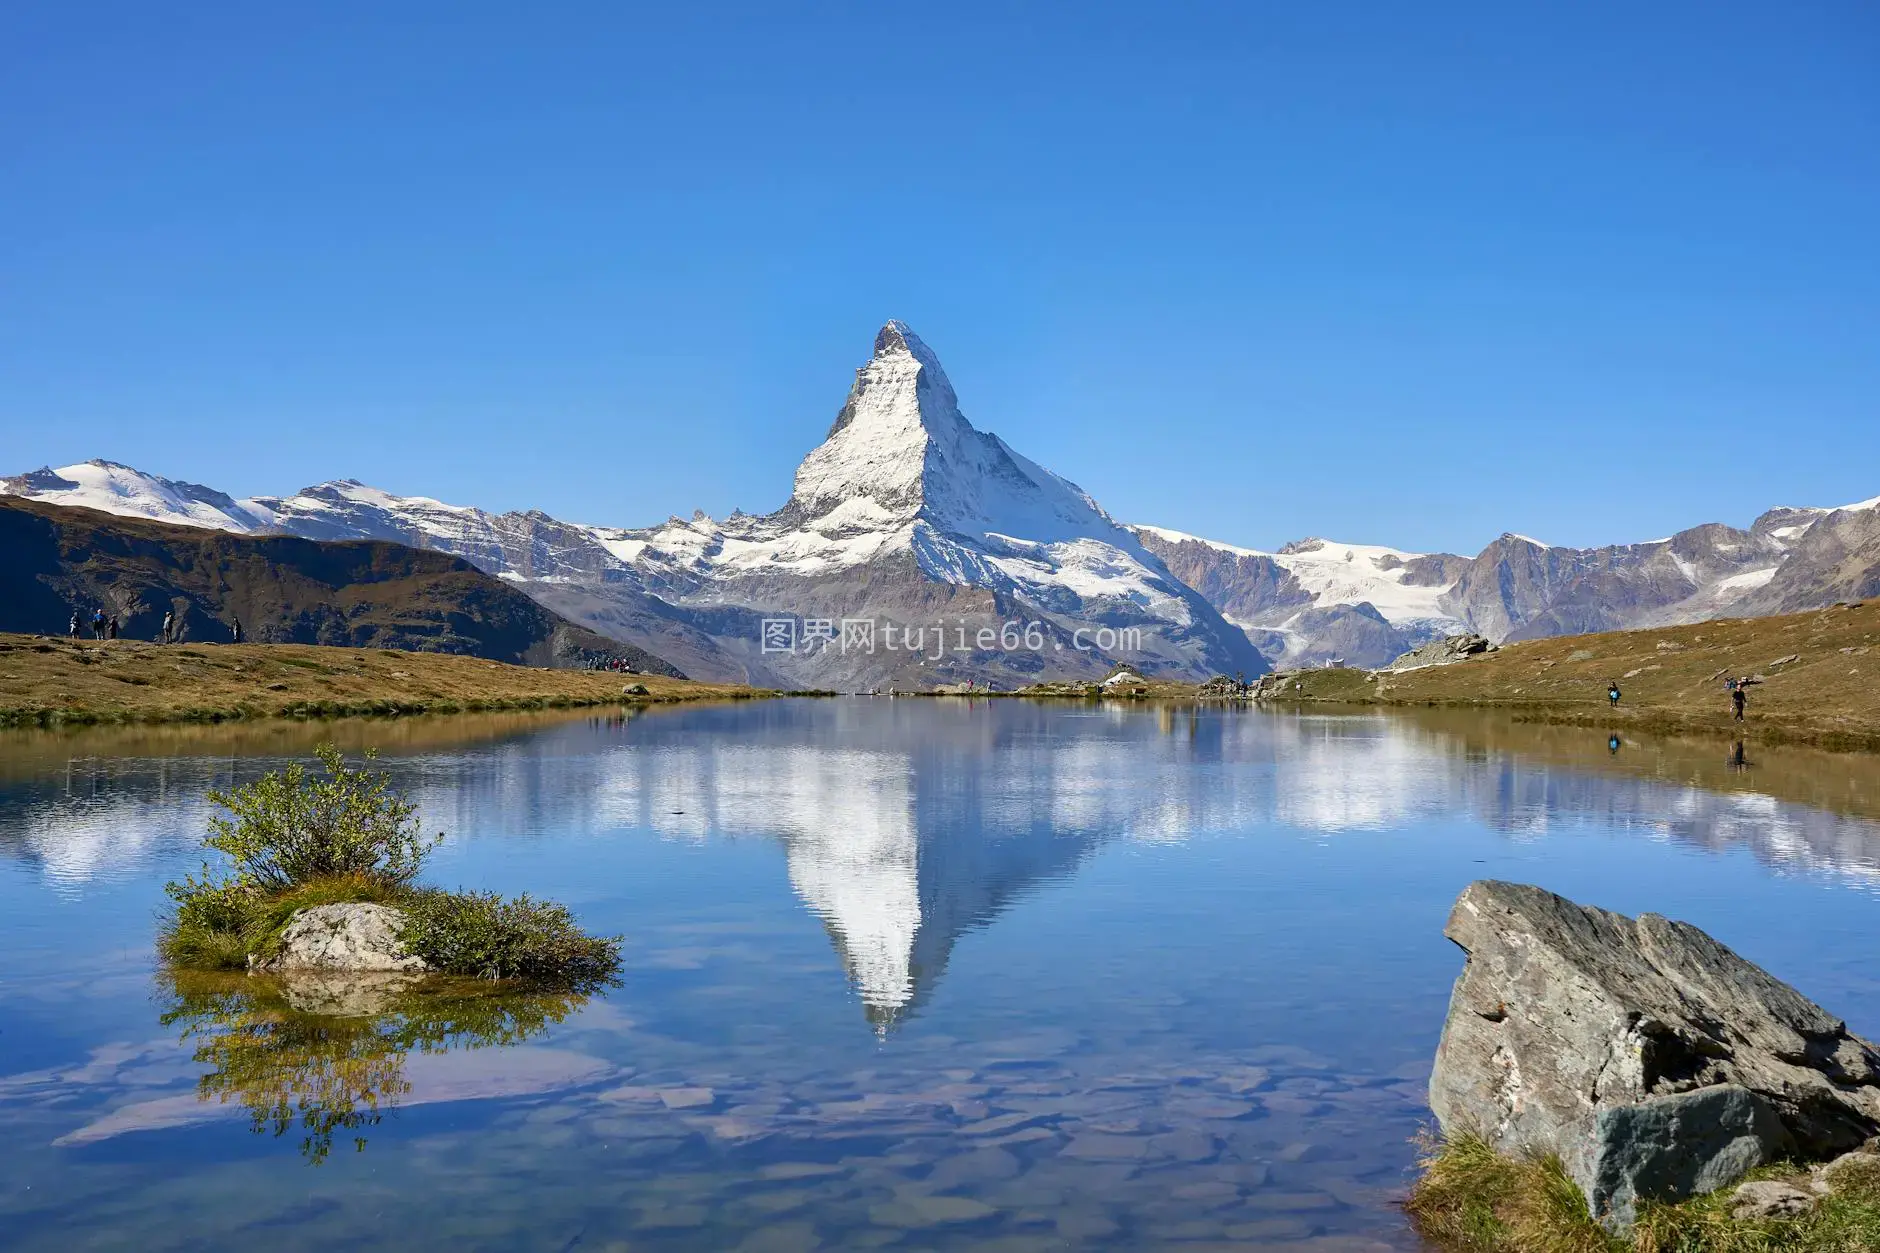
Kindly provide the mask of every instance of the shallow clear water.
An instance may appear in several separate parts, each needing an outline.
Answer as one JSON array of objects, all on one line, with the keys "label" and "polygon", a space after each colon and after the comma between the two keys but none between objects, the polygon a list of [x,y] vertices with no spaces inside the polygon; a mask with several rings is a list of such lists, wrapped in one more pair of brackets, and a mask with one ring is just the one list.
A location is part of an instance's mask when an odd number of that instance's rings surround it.
[{"label": "shallow clear water", "polygon": [[590,1250],[1416,1248],[1395,1207],[1425,1111],[1422,1087],[1460,955],[1440,934],[1449,903],[1472,877],[1516,878],[1626,912],[1653,909],[1696,922],[1872,1034],[1880,1031],[1880,976],[1870,959],[1880,908],[1880,836],[1859,764],[1818,809],[1783,799],[1821,770],[1776,754],[1718,776],[1726,746],[1622,745],[1580,730],[1503,736],[1468,724],[1162,708],[846,699],[690,708],[624,720],[343,726],[343,740],[386,744],[388,766],[447,837],[430,879],[561,898],[589,925],[626,936],[623,984],[591,999],[450,1014],[386,1005],[257,1048],[270,1003],[241,980],[179,987],[153,973],[150,936],[164,881],[196,866],[205,788],[253,777],[308,745],[318,731],[16,738],[0,746],[0,1244],[15,1250],[411,1248]]}]

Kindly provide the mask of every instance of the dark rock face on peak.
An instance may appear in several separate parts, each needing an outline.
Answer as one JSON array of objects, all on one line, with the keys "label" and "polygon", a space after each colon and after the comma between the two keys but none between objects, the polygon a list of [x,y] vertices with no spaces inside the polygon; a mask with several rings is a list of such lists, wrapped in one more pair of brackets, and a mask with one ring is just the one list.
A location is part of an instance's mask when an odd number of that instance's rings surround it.
[{"label": "dark rock face on peak", "polygon": [[44,492],[71,491],[81,487],[77,481],[64,478],[50,466],[13,476],[0,477],[0,494],[28,496]]},{"label": "dark rock face on peak", "polygon": [[1630,1226],[1640,1199],[1674,1199],[1723,1186],[1754,1166],[1788,1157],[1822,1160],[1856,1148],[1880,1131],[1880,1048],[1849,1032],[1844,1022],[1693,926],[1648,913],[1635,919],[1575,903],[1534,886],[1481,880],[1468,886],[1455,904],[1444,933],[1468,954],[1450,1004],[1430,1084],[1430,1104],[1446,1133],[1473,1132],[1504,1153],[1556,1153],[1587,1198],[1593,1215],[1617,1231]]}]

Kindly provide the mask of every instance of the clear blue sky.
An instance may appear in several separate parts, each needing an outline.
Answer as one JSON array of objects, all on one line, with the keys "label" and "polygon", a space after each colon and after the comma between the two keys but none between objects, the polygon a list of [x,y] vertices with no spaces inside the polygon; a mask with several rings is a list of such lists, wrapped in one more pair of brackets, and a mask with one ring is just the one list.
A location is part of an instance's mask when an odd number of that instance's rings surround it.
[{"label": "clear blue sky", "polygon": [[250,495],[348,475],[397,491],[623,525],[781,504],[797,459],[821,438],[884,318],[908,320],[944,359],[970,419],[1089,489],[1113,514],[1264,547],[1306,534],[1472,552],[1504,529],[1571,544],[1651,538],[1706,519],[1742,523],[1770,503],[1842,503],[1880,493],[1880,10],[1872,4],[1008,4],[430,5],[10,4],[0,14],[0,473],[102,456]]}]

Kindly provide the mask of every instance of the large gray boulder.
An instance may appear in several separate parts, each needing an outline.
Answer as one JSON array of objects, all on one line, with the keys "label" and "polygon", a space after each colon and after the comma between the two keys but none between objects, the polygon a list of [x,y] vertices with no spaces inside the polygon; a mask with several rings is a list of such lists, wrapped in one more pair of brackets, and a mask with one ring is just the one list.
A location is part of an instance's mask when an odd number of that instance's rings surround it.
[{"label": "large gray boulder", "polygon": [[1638,1199],[1682,1197],[1724,1186],[1757,1164],[1783,1158],[1822,1159],[1857,1147],[1880,1130],[1880,1049],[1847,1031],[1845,1023],[1694,927],[1649,913],[1635,919],[1575,903],[1533,886],[1479,880],[1461,893],[1444,932],[1469,955],[1454,989],[1430,1084],[1430,1104],[1446,1134],[1476,1133],[1504,1154],[1556,1154],[1583,1191],[1594,1215],[1616,1232],[1632,1225]]},{"label": "large gray boulder", "polygon": [[283,930],[281,949],[262,969],[279,972],[311,971],[328,972],[394,972],[417,973],[427,970],[426,962],[407,951],[399,937],[408,920],[400,909],[376,903],[344,903],[312,907],[295,914]]}]

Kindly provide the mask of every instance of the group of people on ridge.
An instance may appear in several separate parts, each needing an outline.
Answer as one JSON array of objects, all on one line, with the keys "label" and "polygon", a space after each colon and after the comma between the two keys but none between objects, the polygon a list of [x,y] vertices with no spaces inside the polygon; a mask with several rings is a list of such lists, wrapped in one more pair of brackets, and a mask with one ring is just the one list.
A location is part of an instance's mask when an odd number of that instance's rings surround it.
[{"label": "group of people on ridge", "polygon": [[[89,621],[92,638],[99,640],[114,640],[119,638],[119,619],[115,613],[107,615],[101,606],[92,611]],[[184,632],[182,623],[173,610],[166,610],[156,642],[165,644],[182,642]],[[74,608],[68,627],[69,638],[78,639],[81,633],[82,611]],[[230,616],[230,642],[238,644],[243,642],[243,629],[238,617]]]},{"label": "group of people on ridge", "polygon": [[[101,607],[94,609],[89,621],[92,638],[97,640],[116,639],[119,634],[119,623],[116,614],[107,616],[105,610]],[[69,637],[75,639],[80,636],[81,624],[81,612],[75,609],[72,613],[68,629]]]}]

